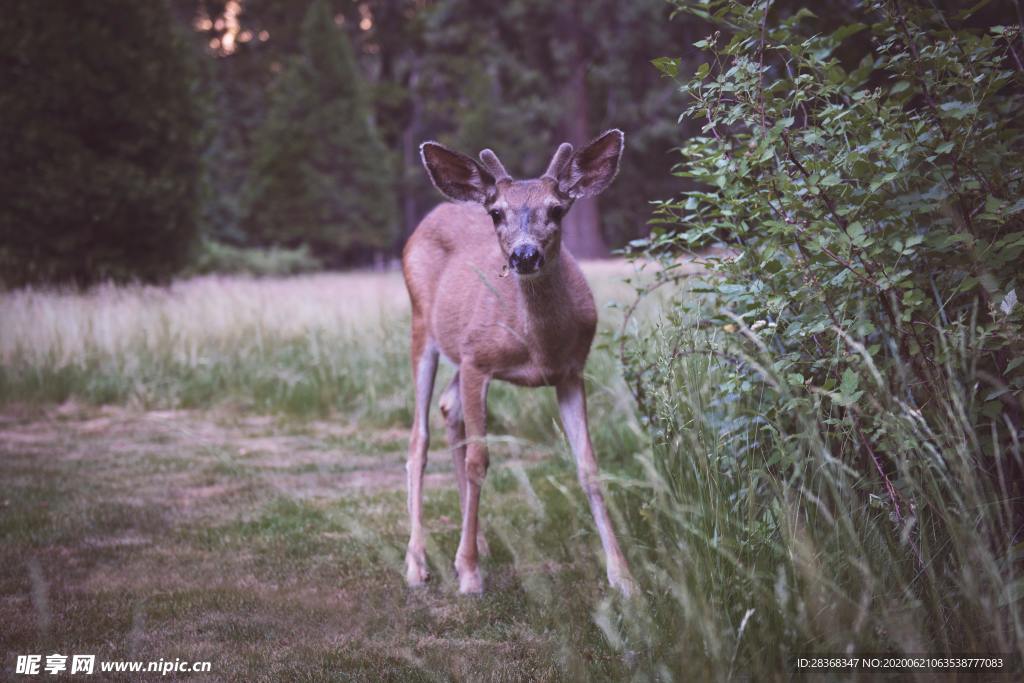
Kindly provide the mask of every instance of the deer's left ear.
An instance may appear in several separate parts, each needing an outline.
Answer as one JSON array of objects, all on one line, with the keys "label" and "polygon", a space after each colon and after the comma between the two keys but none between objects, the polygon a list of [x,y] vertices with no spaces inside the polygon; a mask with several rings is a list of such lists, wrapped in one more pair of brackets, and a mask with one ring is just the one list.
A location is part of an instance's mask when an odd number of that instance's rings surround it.
[{"label": "deer's left ear", "polygon": [[575,153],[570,160],[562,169],[558,179],[560,191],[574,199],[595,196],[607,188],[616,176],[624,146],[624,133],[616,128],[603,133],[586,146]]}]

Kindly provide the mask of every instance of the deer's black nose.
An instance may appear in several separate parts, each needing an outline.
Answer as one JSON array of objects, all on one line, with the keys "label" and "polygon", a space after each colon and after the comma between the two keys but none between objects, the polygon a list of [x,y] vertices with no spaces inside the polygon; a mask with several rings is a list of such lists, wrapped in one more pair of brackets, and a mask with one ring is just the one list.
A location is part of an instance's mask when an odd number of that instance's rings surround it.
[{"label": "deer's black nose", "polygon": [[537,272],[543,264],[544,260],[542,253],[537,247],[530,245],[520,245],[514,248],[509,258],[509,263],[511,268],[520,274],[531,274]]}]

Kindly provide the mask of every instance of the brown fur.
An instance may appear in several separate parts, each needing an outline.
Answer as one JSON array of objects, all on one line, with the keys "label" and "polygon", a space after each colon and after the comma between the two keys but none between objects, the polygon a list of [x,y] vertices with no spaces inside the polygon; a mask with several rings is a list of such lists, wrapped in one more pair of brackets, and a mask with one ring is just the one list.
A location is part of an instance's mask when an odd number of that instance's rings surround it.
[{"label": "brown fur", "polygon": [[[446,203],[435,208],[423,221],[408,242],[403,253],[403,269],[413,309],[413,335],[435,339],[442,354],[458,367],[465,360],[486,369],[495,378],[526,386],[555,385],[567,375],[582,372],[598,321],[593,296],[577,263],[564,246],[542,276],[520,283],[515,276],[501,277],[507,260],[495,238],[492,222],[481,206]],[[437,292],[459,292],[459,296],[439,296]]]},{"label": "brown fur", "polygon": [[[443,203],[425,217],[403,249],[403,271],[412,306],[412,362],[416,401],[408,464],[410,539],[406,559],[406,574],[409,585],[420,585],[428,578],[422,522],[422,483],[429,440],[428,415],[438,357],[443,356],[459,369],[440,401],[453,456],[462,512],[462,533],[455,563],[462,593],[480,592],[483,586],[477,556],[487,547],[478,525],[479,496],[489,461],[485,440],[486,391],[493,378],[528,387],[555,386],[566,434],[576,457],[580,482],[589,500],[607,558],[608,580],[627,594],[634,586],[605,508],[587,425],[583,372],[595,332],[597,315],[593,297],[577,262],[561,243],[560,220],[575,198],[599,193],[614,178],[622,148],[621,132],[610,131],[570,158],[571,146],[561,145],[544,176],[533,180],[512,180],[490,149],[481,154],[485,166],[436,144],[424,145],[423,159],[431,178],[444,194],[467,203]],[[509,272],[510,253],[523,244],[540,251],[544,260],[536,271]]]}]

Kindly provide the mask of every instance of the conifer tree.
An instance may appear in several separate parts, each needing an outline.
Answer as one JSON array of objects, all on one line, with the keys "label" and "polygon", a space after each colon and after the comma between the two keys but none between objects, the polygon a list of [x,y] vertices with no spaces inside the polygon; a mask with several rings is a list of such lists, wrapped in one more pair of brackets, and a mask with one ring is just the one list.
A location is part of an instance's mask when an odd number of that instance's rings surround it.
[{"label": "conifer tree", "polygon": [[83,284],[103,278],[163,280],[187,261],[197,233],[196,219],[200,116],[194,93],[196,65],[164,2],[135,2],[128,0],[52,1],[14,0],[5,4],[0,29],[0,209],[0,276],[6,285],[43,281],[70,281]]},{"label": "conifer tree", "polygon": [[246,194],[246,227],[251,237],[260,243],[287,245],[309,244],[326,263],[339,264],[371,249],[384,249],[392,245],[398,233],[393,189],[394,185],[392,162],[372,122],[371,106],[346,33],[335,24],[328,4],[323,0],[314,0],[306,13],[301,34],[301,53],[290,61],[274,85],[266,119],[257,134],[255,154]]}]

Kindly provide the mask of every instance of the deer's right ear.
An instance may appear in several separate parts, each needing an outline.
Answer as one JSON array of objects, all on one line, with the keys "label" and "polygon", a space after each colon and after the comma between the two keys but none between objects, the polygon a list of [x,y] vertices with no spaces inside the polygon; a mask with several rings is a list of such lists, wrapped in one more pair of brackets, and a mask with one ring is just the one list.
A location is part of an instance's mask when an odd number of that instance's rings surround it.
[{"label": "deer's right ear", "polygon": [[484,203],[495,186],[495,178],[477,162],[469,157],[453,151],[435,142],[424,142],[420,148],[422,161],[432,182],[441,193],[450,199],[457,201],[468,201]]}]

